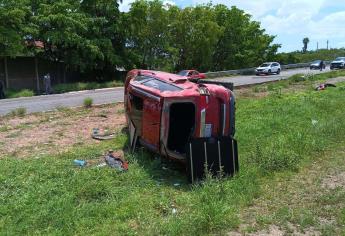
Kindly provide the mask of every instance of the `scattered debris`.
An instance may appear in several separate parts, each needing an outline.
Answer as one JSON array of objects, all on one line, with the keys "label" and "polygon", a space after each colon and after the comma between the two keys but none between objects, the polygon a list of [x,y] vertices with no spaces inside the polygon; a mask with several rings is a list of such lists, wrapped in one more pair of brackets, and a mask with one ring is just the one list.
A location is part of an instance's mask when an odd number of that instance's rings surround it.
[{"label": "scattered debris", "polygon": [[99,133],[99,128],[93,128],[91,137],[94,139],[99,140],[107,140],[114,139],[116,137],[115,133],[107,134],[106,133],[102,134]]},{"label": "scattered debris", "polygon": [[327,87],[336,87],[336,85],[331,83],[324,83],[319,85],[314,89],[317,91],[325,90]]},{"label": "scattered debris", "polygon": [[104,162],[99,164],[95,167],[102,168],[100,167],[104,167],[108,164]]},{"label": "scattered debris", "polygon": [[119,156],[115,156],[113,151],[109,151],[107,155],[105,156],[105,160],[106,164],[107,164],[111,167],[117,169],[115,170],[123,171],[127,171],[128,169],[128,162],[123,159],[123,158]]},{"label": "scattered debris", "polygon": [[74,160],[74,163],[76,166],[83,167],[87,165],[87,161],[83,160],[76,160],[78,159]]}]

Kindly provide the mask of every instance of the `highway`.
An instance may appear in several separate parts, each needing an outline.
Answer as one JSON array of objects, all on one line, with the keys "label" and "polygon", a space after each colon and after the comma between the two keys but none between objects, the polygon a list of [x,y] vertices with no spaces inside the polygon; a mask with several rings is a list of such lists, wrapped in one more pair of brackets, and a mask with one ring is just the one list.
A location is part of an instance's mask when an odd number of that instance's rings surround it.
[{"label": "highway", "polygon": [[[114,103],[123,101],[123,90],[122,86],[117,88],[113,88],[83,91],[66,93],[62,94],[46,95],[32,97],[22,98],[6,99],[0,100],[0,115],[4,115],[18,108],[26,108],[27,113],[50,111],[60,107],[77,107],[82,106],[85,98],[89,97],[93,99],[93,104],[97,105]],[[235,87],[258,84],[285,79],[295,74],[304,73],[320,73],[320,71],[311,71],[306,68],[301,69],[293,69],[282,71],[280,75],[258,76],[238,76],[219,78],[214,80],[233,82]],[[324,72],[329,71],[327,68]]]}]

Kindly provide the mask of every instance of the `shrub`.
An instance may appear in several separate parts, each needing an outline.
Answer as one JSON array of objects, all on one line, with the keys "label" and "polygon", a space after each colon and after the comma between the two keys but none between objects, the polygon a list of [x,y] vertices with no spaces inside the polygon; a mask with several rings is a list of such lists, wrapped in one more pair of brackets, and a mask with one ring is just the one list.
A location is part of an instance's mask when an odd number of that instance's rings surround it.
[{"label": "shrub", "polygon": [[26,97],[30,97],[35,95],[34,91],[33,90],[25,89],[20,90],[8,89],[9,90],[5,90],[5,97],[7,98],[11,98]]},{"label": "shrub", "polygon": [[26,108],[22,107],[12,110],[10,113],[8,113],[9,116],[13,116],[13,117],[17,116],[19,117],[23,117],[25,116],[27,112]]},{"label": "shrub", "polygon": [[93,101],[93,99],[88,97],[89,98],[85,98],[83,102],[85,108],[89,108],[92,107]]}]

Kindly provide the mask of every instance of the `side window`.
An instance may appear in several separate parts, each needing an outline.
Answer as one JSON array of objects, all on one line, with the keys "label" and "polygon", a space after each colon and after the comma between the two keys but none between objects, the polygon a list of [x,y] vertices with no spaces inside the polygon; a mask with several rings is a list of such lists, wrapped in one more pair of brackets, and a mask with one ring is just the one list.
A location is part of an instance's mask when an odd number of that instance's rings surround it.
[{"label": "side window", "polygon": [[199,73],[197,71],[193,71],[193,75],[198,75]]},{"label": "side window", "polygon": [[191,72],[188,72],[188,76],[192,76],[193,74],[192,70]]},{"label": "side window", "polygon": [[143,109],[143,102],[142,98],[141,98],[130,93],[129,96],[131,103],[132,107],[137,110],[140,111],[144,110]]}]

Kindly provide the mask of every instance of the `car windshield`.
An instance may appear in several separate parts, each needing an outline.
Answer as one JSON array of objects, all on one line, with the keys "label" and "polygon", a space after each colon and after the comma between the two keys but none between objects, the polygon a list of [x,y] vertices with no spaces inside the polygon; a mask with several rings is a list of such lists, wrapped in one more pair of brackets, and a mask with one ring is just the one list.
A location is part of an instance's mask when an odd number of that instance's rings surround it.
[{"label": "car windshield", "polygon": [[335,61],[345,61],[345,57],[339,57],[335,59],[337,60]]},{"label": "car windshield", "polygon": [[313,64],[318,64],[322,61],[320,60],[316,60],[311,63]]},{"label": "car windshield", "polygon": [[187,76],[189,71],[185,70],[181,71],[177,74],[183,76]]},{"label": "car windshield", "polygon": [[152,80],[149,80],[142,82],[142,84],[148,87],[157,89],[158,90],[162,92],[167,91],[180,91],[183,89],[181,88],[176,86],[162,81],[154,78],[150,79]]},{"label": "car windshield", "polygon": [[264,63],[259,67],[268,67],[272,64],[269,63]]}]

